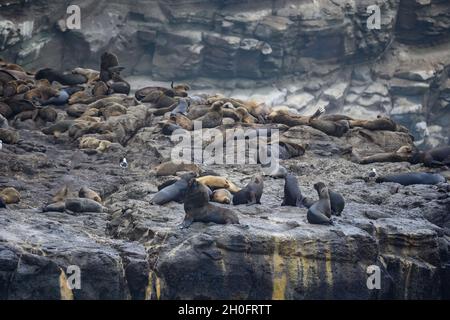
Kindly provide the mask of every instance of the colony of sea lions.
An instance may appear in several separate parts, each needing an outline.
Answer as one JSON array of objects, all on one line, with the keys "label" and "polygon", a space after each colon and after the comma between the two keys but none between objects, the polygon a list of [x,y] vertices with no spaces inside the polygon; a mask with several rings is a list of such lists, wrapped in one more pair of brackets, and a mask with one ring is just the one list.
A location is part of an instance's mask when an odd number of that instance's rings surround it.
[{"label": "colony of sea lions", "polygon": [[[367,133],[382,131],[400,132],[408,134],[408,130],[391,119],[381,115],[374,119],[356,119],[345,115],[329,114],[322,106],[310,115],[299,114],[286,108],[272,108],[263,103],[218,95],[191,94],[191,85],[172,82],[166,86],[151,86],[137,89],[130,97],[131,86],[120,73],[125,69],[120,64],[117,55],[105,51],[100,58],[99,70],[77,68],[70,70],[40,69],[33,73],[17,65],[1,61],[0,66],[0,141],[7,145],[18,144],[21,138],[17,129],[36,128],[55,142],[65,139],[83,151],[98,154],[105,153],[116,145],[123,146],[126,142],[126,121],[121,118],[137,107],[144,107],[158,125],[157,130],[163,135],[170,136],[175,132],[193,132],[199,123],[203,129],[215,129],[223,133],[228,129],[253,129],[256,137],[264,136],[266,145],[256,145],[271,154],[271,147],[277,147],[279,160],[295,159],[305,155],[309,144],[282,137],[276,140],[271,136],[271,128],[283,132],[298,126],[306,126],[334,139],[344,139],[356,130]],[[239,224],[238,215],[226,206],[257,205],[263,201],[264,180],[262,175],[254,175],[246,185],[240,186],[228,177],[202,171],[198,164],[166,162],[152,168],[156,177],[171,177],[160,185],[149,201],[149,205],[164,205],[171,202],[184,203],[185,218],[182,227],[186,228],[195,222],[223,224]],[[313,184],[319,199],[308,198],[303,196],[296,176],[279,163],[265,178],[284,178],[284,193],[281,206],[296,207],[299,213],[306,212],[306,220],[312,224],[330,225],[334,223],[332,216],[341,216],[345,208],[345,200],[338,190],[332,190],[320,181]],[[450,147],[442,147],[424,151],[419,150],[412,145],[406,145],[394,151],[360,155],[352,152],[350,160],[363,165],[381,162],[407,162],[435,168],[444,168],[450,165]],[[86,186],[73,193],[66,184],[55,195],[42,210],[46,211],[103,212],[103,199],[97,192]],[[447,182],[444,177],[436,173],[418,172],[400,172],[376,177],[376,183],[397,183],[405,186],[413,184],[438,184]],[[20,193],[6,186],[0,189],[0,208],[20,202]],[[226,145],[227,139],[252,139],[244,136],[233,136],[214,143]],[[255,160],[264,169],[268,169],[259,153]]]}]

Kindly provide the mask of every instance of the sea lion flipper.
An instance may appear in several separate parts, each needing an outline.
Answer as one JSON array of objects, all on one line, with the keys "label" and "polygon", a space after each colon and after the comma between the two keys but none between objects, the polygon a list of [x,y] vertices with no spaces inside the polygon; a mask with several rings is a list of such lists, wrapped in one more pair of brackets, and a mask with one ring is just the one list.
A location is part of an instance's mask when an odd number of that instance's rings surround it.
[{"label": "sea lion flipper", "polygon": [[180,226],[181,229],[187,228],[191,227],[189,226],[194,222],[193,220],[195,219],[191,218],[188,218],[186,217],[183,222]]},{"label": "sea lion flipper", "polygon": [[300,196],[298,197],[297,198],[296,203],[296,207],[303,207],[304,205],[304,198]]}]

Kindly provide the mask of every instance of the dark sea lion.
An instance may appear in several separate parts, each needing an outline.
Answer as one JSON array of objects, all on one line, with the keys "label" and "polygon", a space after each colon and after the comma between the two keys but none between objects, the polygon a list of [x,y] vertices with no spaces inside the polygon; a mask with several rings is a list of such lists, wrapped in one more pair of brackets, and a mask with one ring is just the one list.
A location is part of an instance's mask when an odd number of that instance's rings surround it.
[{"label": "dark sea lion", "polygon": [[172,135],[174,131],[179,130],[185,130],[175,123],[171,122],[173,121],[169,121],[165,123],[164,123],[162,127],[161,132],[165,135]]},{"label": "dark sea lion", "polygon": [[424,152],[420,151],[417,152],[412,156],[411,163],[415,164],[422,162],[425,166],[430,167],[446,166],[450,165],[450,146],[446,146],[442,147],[434,148]]},{"label": "dark sea lion", "polygon": [[405,132],[405,128],[397,124],[391,119],[387,117],[385,117],[379,116],[377,119],[373,120],[350,120],[348,121],[350,128],[359,127],[369,130],[399,131],[404,132]]},{"label": "dark sea lion", "polygon": [[327,134],[328,135],[337,137],[341,137],[346,133],[349,131],[350,126],[348,120],[330,121],[318,119],[312,119],[309,123],[310,126]]},{"label": "dark sea lion", "polygon": [[35,80],[47,79],[50,83],[56,81],[63,85],[67,85],[69,86],[82,84],[86,83],[88,79],[84,76],[80,74],[76,74],[68,72],[61,72],[57,70],[50,68],[45,68],[38,71],[35,75]]},{"label": "dark sea lion", "polygon": [[209,197],[207,188],[195,179],[191,179],[188,184],[188,189],[185,196],[184,203],[185,217],[181,227],[183,228],[187,228],[194,222],[202,222],[207,223],[212,222],[218,224],[239,224],[238,216],[232,211],[209,203]]},{"label": "dark sea lion", "polygon": [[162,189],[155,194],[152,199],[150,203],[153,204],[162,205],[171,201],[175,201],[179,202],[183,201],[184,196],[186,191],[188,187],[188,181],[197,175],[194,173],[187,173],[182,176],[178,181]]},{"label": "dark sea lion", "polygon": [[319,201],[316,202],[309,207],[307,214],[307,219],[309,223],[314,224],[318,224],[329,225],[333,224],[331,217],[331,206],[329,192],[327,188],[324,183],[320,182],[314,185],[314,187],[318,193],[319,197]]},{"label": "dark sea lion", "polygon": [[6,118],[8,119],[9,118],[13,116],[13,112],[11,108],[7,104],[0,101],[0,114]]},{"label": "dark sea lion", "polygon": [[139,89],[135,92],[135,98],[140,101],[142,100],[149,95],[154,92],[160,92],[169,97],[174,98],[176,94],[174,90],[169,88],[154,86],[149,86],[151,87],[147,87]]},{"label": "dark sea lion", "polygon": [[202,122],[202,127],[205,128],[214,128],[221,125],[223,120],[223,114],[222,107],[223,103],[219,101],[220,102],[215,102],[210,108],[206,114],[198,119],[198,120]]},{"label": "dark sea lion", "polygon": [[42,129],[42,132],[47,135],[51,135],[52,134],[56,136],[67,131],[71,126],[75,124],[75,121],[73,120],[62,120],[48,127]]},{"label": "dark sea lion", "polygon": [[32,102],[23,98],[23,95],[17,95],[13,97],[6,100],[5,101],[5,102],[10,108],[12,112],[11,116],[13,116],[22,112],[27,111],[33,111],[37,108],[36,107]]},{"label": "dark sea lion", "polygon": [[435,185],[437,184],[446,182],[445,177],[439,174],[432,173],[416,172],[410,172],[406,173],[403,173],[385,176],[379,177],[375,179],[377,183],[389,182],[398,183],[405,186],[417,184],[431,185]]},{"label": "dark sea lion", "polygon": [[338,193],[331,190],[329,190],[330,203],[331,207],[331,211],[332,215],[340,216],[345,206],[345,201],[342,195]]},{"label": "dark sea lion", "polygon": [[6,204],[2,197],[0,197],[0,208],[6,208]]},{"label": "dark sea lion", "polygon": [[285,177],[284,194],[283,203],[282,201],[281,206],[295,206],[299,207],[303,206],[303,197],[300,190],[297,179],[294,175],[288,173]]},{"label": "dark sea lion", "polygon": [[114,54],[109,52],[105,52],[101,55],[100,72],[100,80],[106,83],[107,82],[112,79],[113,72],[114,68],[120,67],[119,66],[119,62],[117,56]]},{"label": "dark sea lion", "polygon": [[257,176],[253,177],[251,181],[247,185],[247,186],[242,189],[233,196],[233,204],[236,205],[245,204],[249,205],[256,204],[261,204],[260,200],[263,192],[264,185],[262,176]]}]

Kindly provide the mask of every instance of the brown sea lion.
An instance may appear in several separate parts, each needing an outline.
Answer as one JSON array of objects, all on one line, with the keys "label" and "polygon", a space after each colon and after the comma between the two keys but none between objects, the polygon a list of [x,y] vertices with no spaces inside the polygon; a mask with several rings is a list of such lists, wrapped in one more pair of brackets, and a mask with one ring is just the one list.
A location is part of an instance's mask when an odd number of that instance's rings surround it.
[{"label": "brown sea lion", "polygon": [[223,107],[223,102],[219,101],[212,104],[212,105],[206,114],[197,120],[202,122],[202,127],[205,128],[214,128],[221,125],[222,124],[223,116],[222,105]]},{"label": "brown sea lion", "polygon": [[209,187],[209,188],[216,189],[224,188],[228,190],[233,193],[235,193],[241,190],[241,189],[237,187],[234,183],[227,179],[223,177],[217,176],[208,175],[197,178],[199,182]]},{"label": "brown sea lion", "polygon": [[211,197],[211,201],[224,204],[231,204],[232,198],[232,194],[226,189],[218,189],[213,191]]},{"label": "brown sea lion", "polygon": [[16,189],[11,187],[8,187],[0,191],[0,198],[2,199],[5,204],[14,204],[20,202],[21,198],[21,196],[20,194]]},{"label": "brown sea lion", "polygon": [[82,187],[79,191],[78,196],[81,198],[85,198],[93,200],[101,204],[102,202],[102,200],[99,194],[91,189],[86,187]]},{"label": "brown sea lion", "polygon": [[3,143],[10,144],[16,144],[19,140],[20,137],[18,132],[14,130],[10,129],[0,128],[0,141],[1,139]]}]

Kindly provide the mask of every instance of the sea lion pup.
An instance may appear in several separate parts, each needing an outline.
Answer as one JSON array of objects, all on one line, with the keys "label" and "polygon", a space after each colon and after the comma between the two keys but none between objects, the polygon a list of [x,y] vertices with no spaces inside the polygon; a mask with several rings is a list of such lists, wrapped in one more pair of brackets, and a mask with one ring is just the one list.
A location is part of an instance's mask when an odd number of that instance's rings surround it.
[{"label": "sea lion pup", "polygon": [[316,202],[309,207],[307,214],[307,219],[309,223],[314,224],[326,224],[331,225],[334,223],[331,219],[331,206],[329,192],[327,188],[324,183],[321,182],[314,184],[314,187],[318,193],[319,197],[319,201]]},{"label": "sea lion pup", "polygon": [[202,127],[205,128],[214,128],[221,125],[223,120],[223,112],[222,110],[223,102],[219,101],[212,104],[212,105],[206,114],[198,119],[198,120],[202,122]]},{"label": "sea lion pup", "polygon": [[187,114],[188,104],[187,100],[181,97],[176,107],[171,111],[171,115],[175,115],[178,113],[183,114],[181,115],[185,115]]},{"label": "sea lion pup", "polygon": [[162,189],[155,194],[150,202],[151,204],[162,205],[171,201],[182,202],[186,191],[188,187],[188,182],[197,175],[194,173],[187,173],[182,175],[180,179],[176,182]]},{"label": "sea lion pup", "polygon": [[214,190],[211,195],[211,201],[224,204],[230,204],[232,199],[232,194],[226,189],[216,189],[218,190]]},{"label": "sea lion pup", "polygon": [[237,187],[234,183],[227,179],[219,176],[206,175],[198,178],[196,180],[212,189],[219,189],[223,188],[228,190],[233,193],[238,193],[241,189]]},{"label": "sea lion pup", "polygon": [[262,176],[258,175],[251,179],[247,186],[242,189],[233,196],[233,205],[247,204],[248,205],[257,204],[261,204],[260,200],[263,192],[264,185]]},{"label": "sea lion pup", "polygon": [[102,200],[98,193],[89,188],[85,187],[82,187],[79,191],[78,196],[81,198],[87,198],[95,201],[101,204],[102,202]]},{"label": "sea lion pup", "polygon": [[434,148],[424,152],[420,151],[415,152],[412,157],[411,163],[416,164],[421,162],[427,167],[431,167],[446,166],[450,165],[450,146]]},{"label": "sea lion pup", "polygon": [[359,158],[356,154],[352,153],[352,160],[357,163],[362,164],[368,164],[378,162],[401,162],[405,161],[410,162],[412,159],[415,152],[412,146],[406,145],[401,147],[395,152],[379,153],[365,157]]},{"label": "sea lion pup", "polygon": [[398,183],[404,186],[412,185],[417,184],[430,185],[434,185],[446,182],[446,178],[440,174],[419,172],[407,172],[409,173],[392,174],[394,175],[383,176],[376,178],[375,182],[380,183],[389,182]]},{"label": "sea lion pup", "polygon": [[39,70],[35,75],[35,80],[47,79],[51,83],[54,81],[56,81],[63,85],[67,85],[70,86],[82,84],[86,83],[89,80],[84,75],[71,73],[72,72],[61,72],[57,70],[50,68],[45,68]]},{"label": "sea lion pup", "polygon": [[14,204],[20,202],[21,198],[21,196],[20,194],[16,189],[11,187],[8,187],[0,191],[0,198],[2,199],[5,204]]},{"label": "sea lion pup", "polygon": [[207,223],[212,222],[218,224],[239,224],[239,220],[237,215],[229,209],[223,208],[209,203],[209,196],[206,187],[195,179],[191,179],[188,184],[188,188],[184,200],[184,204],[185,218],[180,228],[187,228],[194,222],[202,222]]},{"label": "sea lion pup", "polygon": [[283,203],[282,201],[281,206],[295,206],[299,207],[303,206],[303,195],[302,195],[299,187],[298,182],[295,176],[291,174],[287,174],[285,177],[284,194]]},{"label": "sea lion pup", "polygon": [[[329,189],[328,191],[329,193],[331,209],[331,214],[333,215],[340,216],[345,207],[345,201],[342,195]],[[305,206],[306,201],[302,202]]]}]

